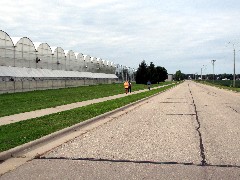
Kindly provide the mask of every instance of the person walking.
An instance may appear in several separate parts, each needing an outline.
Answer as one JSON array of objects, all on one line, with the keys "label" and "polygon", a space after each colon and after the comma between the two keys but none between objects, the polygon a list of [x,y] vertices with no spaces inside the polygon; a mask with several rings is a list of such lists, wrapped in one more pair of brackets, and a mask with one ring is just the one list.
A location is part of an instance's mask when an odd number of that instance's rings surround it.
[{"label": "person walking", "polygon": [[127,80],[124,82],[125,93],[127,94],[128,93],[129,83]]},{"label": "person walking", "polygon": [[131,88],[132,84],[129,80],[128,92],[131,93]]},{"label": "person walking", "polygon": [[148,80],[147,84],[149,91],[151,87],[151,83],[150,80]]}]

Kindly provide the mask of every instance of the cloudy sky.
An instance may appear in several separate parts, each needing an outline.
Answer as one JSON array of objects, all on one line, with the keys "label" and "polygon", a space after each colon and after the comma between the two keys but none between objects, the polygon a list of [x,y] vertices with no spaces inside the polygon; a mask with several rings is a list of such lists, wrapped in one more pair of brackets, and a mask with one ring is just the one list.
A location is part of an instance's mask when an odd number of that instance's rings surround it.
[{"label": "cloudy sky", "polygon": [[168,73],[175,73],[178,69],[185,73],[200,73],[203,66],[203,73],[212,73],[212,67],[211,60],[216,58],[215,69],[215,73],[233,73],[233,43],[236,50],[236,73],[240,73],[240,30],[240,0],[125,0],[40,0],[36,1],[30,0],[0,0],[0,29],[6,32],[12,37],[28,37],[34,42],[45,42],[52,46],[57,46],[61,47],[65,50],[70,50],[111,61],[118,64],[134,68],[137,68],[143,59],[148,63],[152,62],[157,66],[164,66],[168,71]]}]

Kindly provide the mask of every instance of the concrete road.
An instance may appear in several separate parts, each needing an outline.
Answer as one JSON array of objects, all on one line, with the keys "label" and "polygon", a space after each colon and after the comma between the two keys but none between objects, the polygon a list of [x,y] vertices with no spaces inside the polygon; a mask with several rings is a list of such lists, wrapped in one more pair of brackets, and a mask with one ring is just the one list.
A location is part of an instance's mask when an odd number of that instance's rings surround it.
[{"label": "concrete road", "polygon": [[84,134],[46,153],[39,158],[28,162],[12,171],[1,176],[0,179],[114,179],[240,179],[240,94],[188,81],[187,81],[182,84],[172,89],[147,100],[148,102],[135,109],[87,132]]}]

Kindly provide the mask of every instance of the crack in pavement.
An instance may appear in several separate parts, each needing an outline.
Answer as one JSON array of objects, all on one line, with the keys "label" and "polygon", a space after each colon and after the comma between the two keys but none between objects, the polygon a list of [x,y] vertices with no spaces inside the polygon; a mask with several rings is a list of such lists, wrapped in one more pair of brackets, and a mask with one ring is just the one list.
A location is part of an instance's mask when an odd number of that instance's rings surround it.
[{"label": "crack in pavement", "polygon": [[238,113],[238,111],[232,107],[230,106],[226,106],[228,107],[237,113]]},{"label": "crack in pavement", "polygon": [[[154,161],[140,160],[136,160],[118,159],[113,159],[95,158],[79,158],[61,157],[37,157],[36,160],[62,160],[79,161],[86,161],[101,162],[105,162],[122,163],[128,163],[145,164],[151,164],[168,165],[179,165],[196,166],[203,166],[202,164],[195,164],[191,162],[177,162],[173,161],[165,162]],[[240,168],[240,166],[236,165],[227,165],[229,164],[221,165],[215,165],[205,164],[204,166],[215,167],[226,167],[231,168],[229,167],[236,168]]]},{"label": "crack in pavement", "polygon": [[200,151],[202,159],[201,164],[201,166],[206,166],[207,164],[205,155],[204,151],[204,147],[201,133],[200,131],[201,125],[200,120],[199,122],[198,114],[195,102],[194,101],[194,100],[189,84],[188,84],[190,95],[191,93],[191,97],[193,102],[194,109],[196,116],[196,120],[198,124],[198,127],[196,129],[199,135],[200,147]]},{"label": "crack in pavement", "polygon": [[215,92],[214,96],[212,93],[213,92],[207,92],[208,95],[215,97],[217,97]]},{"label": "crack in pavement", "polygon": [[39,158],[34,158],[36,159],[45,160],[43,159],[50,160],[54,159],[57,160],[65,160],[82,161],[89,161],[106,162],[126,162],[142,164],[175,164],[190,165],[194,165],[194,163],[190,162],[185,162],[187,163],[181,162],[173,162],[175,161],[167,162],[150,161],[146,160],[135,160],[119,159],[112,159],[96,158],[78,158],[62,157],[37,157]]},{"label": "crack in pavement", "polygon": [[[208,89],[207,87],[202,86],[202,84],[200,85],[201,84],[197,84],[195,85],[202,89],[204,90],[201,92],[206,92],[208,94],[212,93],[216,95],[217,95],[217,93]],[[203,83],[203,85],[204,85],[204,84]]]},{"label": "crack in pavement", "polygon": [[195,116],[197,114],[165,114],[168,115],[179,115],[184,116],[182,115],[191,116]]},{"label": "crack in pavement", "polygon": [[165,101],[167,102],[158,102],[161,103],[188,103],[186,102],[169,102]]},{"label": "crack in pavement", "polygon": [[183,98],[165,98],[168,99],[185,99]]}]

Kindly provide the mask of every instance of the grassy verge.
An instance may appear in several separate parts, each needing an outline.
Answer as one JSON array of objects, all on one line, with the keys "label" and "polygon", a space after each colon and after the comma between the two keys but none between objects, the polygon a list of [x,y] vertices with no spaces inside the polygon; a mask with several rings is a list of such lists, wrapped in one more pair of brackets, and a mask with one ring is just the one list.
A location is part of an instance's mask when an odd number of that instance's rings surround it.
[{"label": "grassy verge", "polygon": [[83,121],[113,110],[128,104],[160,92],[170,88],[175,85],[169,85],[169,86],[156,89],[132,95],[117,99],[107,101],[86,106],[62,112],[44,116],[41,117],[18,122],[11,124],[0,126],[0,152],[10,149],[23,144],[40,138],[44,136],[73,125]]},{"label": "grassy verge", "polygon": [[[67,104],[78,102],[110,96],[118,94],[124,93],[123,83],[119,84],[108,84],[100,85],[84,86],[72,88],[57,89],[51,90],[43,90],[27,92],[16,93],[8,94],[0,94],[0,117],[19,113],[28,112],[35,110],[48,108],[57,106]],[[140,84],[133,84],[132,91],[135,91],[147,88],[146,85]],[[160,85],[172,83],[173,82],[166,82],[159,84]],[[157,85],[153,85],[153,86],[159,86]]]},{"label": "grassy verge", "polygon": [[222,85],[218,82],[213,83],[212,81],[194,81],[196,82],[212,86],[222,89],[225,89],[237,92],[240,92],[240,88],[239,87],[235,88],[225,85]]}]

